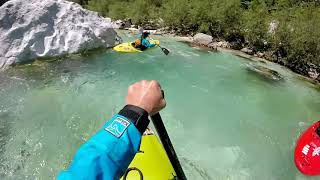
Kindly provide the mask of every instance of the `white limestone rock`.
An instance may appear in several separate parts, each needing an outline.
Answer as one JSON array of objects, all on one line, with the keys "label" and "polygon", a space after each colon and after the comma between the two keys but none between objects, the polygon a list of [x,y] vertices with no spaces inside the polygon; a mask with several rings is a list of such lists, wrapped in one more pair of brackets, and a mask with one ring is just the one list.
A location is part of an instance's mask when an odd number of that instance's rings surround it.
[{"label": "white limestone rock", "polygon": [[193,38],[193,43],[200,45],[206,46],[213,42],[213,37],[209,35],[201,33],[197,33]]},{"label": "white limestone rock", "polygon": [[102,47],[107,48],[112,47],[122,41],[117,35],[113,28],[113,24],[110,18],[105,18],[100,16],[95,12],[84,9],[79,5],[75,3],[63,0],[12,0],[5,3],[0,9],[0,68],[13,64],[30,60],[40,57],[46,57],[59,56],[70,53],[75,53],[84,50]]}]

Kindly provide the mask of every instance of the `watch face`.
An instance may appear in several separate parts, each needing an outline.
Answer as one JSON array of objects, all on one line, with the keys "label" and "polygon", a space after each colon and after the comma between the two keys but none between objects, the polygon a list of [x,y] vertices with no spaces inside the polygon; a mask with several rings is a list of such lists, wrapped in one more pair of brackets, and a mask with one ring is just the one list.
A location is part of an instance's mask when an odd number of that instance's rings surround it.
[{"label": "watch face", "polygon": [[112,121],[105,129],[106,131],[110,132],[110,133],[118,138],[120,138],[125,131],[128,127],[130,124],[131,123],[127,120],[123,118],[119,117],[118,117]]}]

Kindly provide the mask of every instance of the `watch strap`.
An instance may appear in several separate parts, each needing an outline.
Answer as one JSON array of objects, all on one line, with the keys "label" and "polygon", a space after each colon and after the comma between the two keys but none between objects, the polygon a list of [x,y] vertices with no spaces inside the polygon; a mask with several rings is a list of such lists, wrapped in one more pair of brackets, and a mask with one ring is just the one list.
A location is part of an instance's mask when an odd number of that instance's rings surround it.
[{"label": "watch strap", "polygon": [[150,122],[150,121],[148,118],[148,112],[141,108],[137,106],[131,105],[126,105],[118,114],[123,116],[129,119],[135,126],[141,134],[143,134],[145,130],[146,130]]}]

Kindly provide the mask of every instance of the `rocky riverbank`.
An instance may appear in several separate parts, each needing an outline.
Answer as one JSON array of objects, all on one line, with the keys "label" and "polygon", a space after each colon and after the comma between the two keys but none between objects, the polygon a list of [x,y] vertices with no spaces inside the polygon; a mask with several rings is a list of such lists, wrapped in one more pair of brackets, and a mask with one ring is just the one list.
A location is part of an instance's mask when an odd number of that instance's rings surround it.
[{"label": "rocky riverbank", "polygon": [[[307,77],[314,81],[318,82],[319,84],[320,80],[320,67],[316,65],[311,63],[291,62],[290,63],[286,62],[282,59],[281,59],[277,56],[276,52],[269,51],[263,52],[257,52],[247,47],[244,47],[240,49],[241,53],[237,54],[246,58],[262,58],[272,62],[274,62],[284,66],[299,74]],[[218,47],[223,48],[231,49],[236,50],[240,50],[237,48],[235,48],[232,43],[225,41],[215,41],[212,36],[200,33],[197,33],[193,38],[192,44],[193,43],[202,46],[204,46],[216,50]],[[244,56],[242,53],[247,54]]]},{"label": "rocky riverbank", "polygon": [[21,0],[10,0],[0,7],[0,42],[1,46],[0,53],[0,68],[4,68],[14,64],[34,60],[32,59],[52,57],[64,55],[102,47],[107,48],[112,47],[120,42],[121,40],[113,29],[114,25],[109,18],[105,18],[98,15],[98,13],[84,9],[79,5],[75,3],[63,0],[31,0],[27,1]]},{"label": "rocky riverbank", "polygon": [[[113,28],[126,29],[130,31],[139,31],[139,26],[132,24],[131,19],[119,20],[112,22],[110,18],[104,18],[98,15],[98,13],[84,9],[79,5],[75,3],[62,0],[57,1],[53,0],[44,1],[38,0],[25,1],[19,0],[11,0],[0,7],[0,43],[2,47],[0,50],[0,69],[13,64],[29,61],[36,58],[61,56],[66,54],[79,52],[102,47],[106,48],[114,46],[122,40],[117,35]],[[286,61],[282,53],[278,51],[259,51],[254,47],[250,47],[242,40],[235,39],[226,41],[222,39],[218,39],[206,34],[199,33],[194,35],[193,30],[172,28],[164,26],[164,21],[160,18],[156,21],[149,21],[141,25],[145,30],[157,35],[168,35],[174,37],[178,36],[180,40],[191,42],[192,44],[210,48],[214,50],[221,48],[239,50],[249,56],[263,58],[287,67],[293,71],[320,83],[320,67],[309,62],[297,60],[295,61]],[[277,21],[272,21],[269,28],[270,34],[274,33],[277,28]]]},{"label": "rocky riverbank", "polygon": [[[234,37],[234,40],[228,41],[221,39],[216,39],[209,35],[201,33],[196,34],[192,31],[187,29],[182,29],[165,27],[161,26],[163,25],[161,18],[158,22],[152,21],[142,25],[146,30],[154,34],[160,35],[164,35],[174,37],[179,37],[178,40],[186,41],[198,46],[207,47],[211,49],[216,50],[219,48],[223,48],[241,51],[242,56],[244,52],[246,58],[262,58],[275,63],[279,64],[288,68],[297,73],[306,77],[315,82],[320,82],[320,66],[312,63],[298,60],[294,62],[290,61],[289,63],[285,58],[280,51],[265,50],[267,51],[256,50],[259,48],[251,47],[247,46],[246,43],[243,43],[244,40],[240,40]],[[116,21],[119,23],[119,28],[126,29],[132,31],[138,31],[138,25],[133,25],[130,19]],[[278,25],[277,21],[270,21],[268,33],[275,33]]]}]

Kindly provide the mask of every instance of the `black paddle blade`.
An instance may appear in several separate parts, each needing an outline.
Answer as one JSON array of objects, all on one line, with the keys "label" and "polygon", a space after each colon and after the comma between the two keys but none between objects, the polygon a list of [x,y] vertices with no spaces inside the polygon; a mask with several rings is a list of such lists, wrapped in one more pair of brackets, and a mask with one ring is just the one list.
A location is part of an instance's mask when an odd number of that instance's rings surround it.
[{"label": "black paddle blade", "polygon": [[169,50],[165,48],[161,48],[162,50],[165,54],[166,55],[167,55],[171,52]]}]

